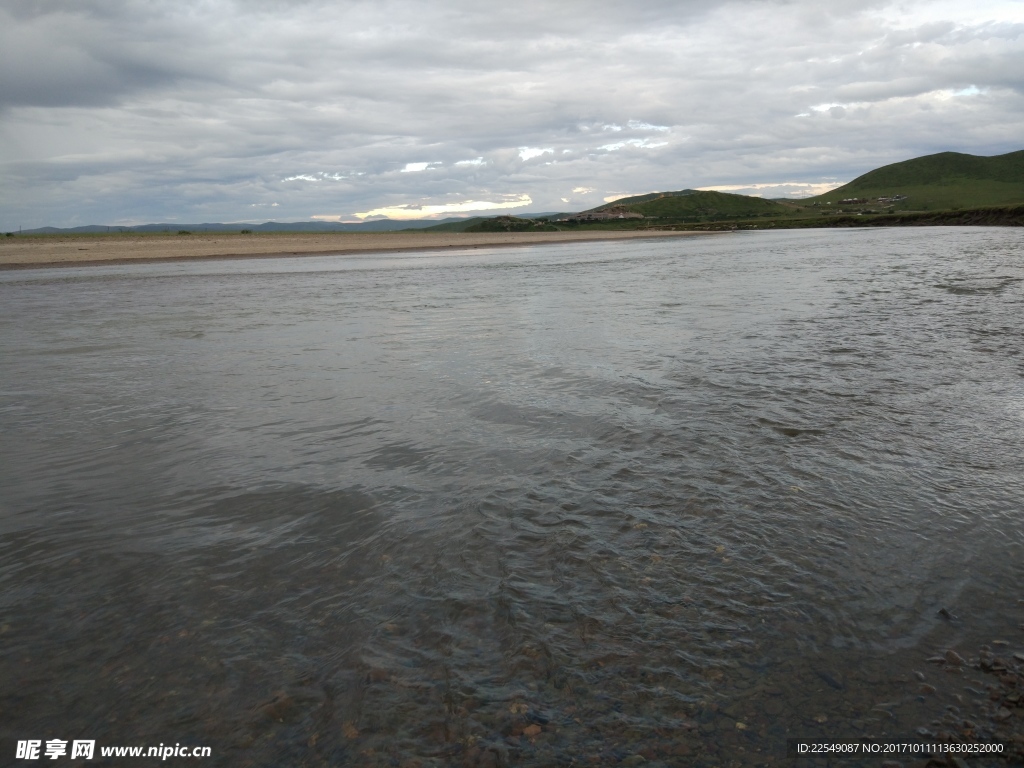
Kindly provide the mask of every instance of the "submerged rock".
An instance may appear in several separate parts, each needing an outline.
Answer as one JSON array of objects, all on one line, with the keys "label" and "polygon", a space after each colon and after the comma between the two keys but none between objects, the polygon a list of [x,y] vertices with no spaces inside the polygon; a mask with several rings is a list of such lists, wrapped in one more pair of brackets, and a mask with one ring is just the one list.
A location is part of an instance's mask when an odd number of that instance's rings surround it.
[{"label": "submerged rock", "polygon": [[959,666],[966,664],[966,660],[953,650],[948,650],[945,654],[944,658],[947,663]]}]

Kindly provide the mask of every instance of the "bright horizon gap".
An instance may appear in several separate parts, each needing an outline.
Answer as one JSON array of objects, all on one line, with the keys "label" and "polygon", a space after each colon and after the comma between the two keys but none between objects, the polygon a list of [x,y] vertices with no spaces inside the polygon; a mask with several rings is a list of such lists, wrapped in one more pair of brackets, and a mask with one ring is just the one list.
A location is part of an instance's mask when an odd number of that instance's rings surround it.
[{"label": "bright horizon gap", "polygon": [[741,190],[751,190],[755,191],[768,190],[780,190],[787,189],[797,193],[801,193],[808,197],[823,194],[844,185],[849,182],[771,182],[765,183],[738,184],[706,186],[694,188],[700,191],[737,192]]},{"label": "bright horizon gap", "polygon": [[502,202],[469,200],[464,202],[432,205],[421,205],[411,204],[383,207],[364,212],[357,212],[352,215],[361,220],[365,220],[371,217],[385,217],[395,220],[403,220],[433,218],[446,214],[455,213],[464,213],[523,207],[532,204],[532,199],[527,193]]}]

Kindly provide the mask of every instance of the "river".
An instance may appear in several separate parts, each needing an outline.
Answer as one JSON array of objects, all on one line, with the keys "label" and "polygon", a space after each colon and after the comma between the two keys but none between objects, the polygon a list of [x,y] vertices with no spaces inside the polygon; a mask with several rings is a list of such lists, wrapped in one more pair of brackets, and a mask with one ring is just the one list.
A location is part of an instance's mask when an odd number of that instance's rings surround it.
[{"label": "river", "polygon": [[1024,651],[1024,232],[993,227],[755,232],[680,239],[356,256],[165,263],[0,272],[0,747],[12,756],[17,739],[91,739],[99,745],[207,744],[213,766],[763,765],[785,763],[786,739],[909,738],[949,711],[972,708],[971,675],[925,661],[952,648],[967,658],[984,642]]}]

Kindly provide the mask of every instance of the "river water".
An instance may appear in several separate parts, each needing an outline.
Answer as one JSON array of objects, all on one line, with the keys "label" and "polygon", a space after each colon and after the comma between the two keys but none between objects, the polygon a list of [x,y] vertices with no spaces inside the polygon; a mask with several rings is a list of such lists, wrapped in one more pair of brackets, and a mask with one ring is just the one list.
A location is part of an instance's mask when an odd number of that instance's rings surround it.
[{"label": "river water", "polygon": [[2,272],[0,278],[0,738],[6,764],[19,739],[95,739],[98,745],[208,744],[208,766],[756,765],[785,763],[786,738],[908,737],[953,706],[970,707],[969,681],[925,662],[933,654],[1001,639],[1024,650],[1024,532],[1024,232],[1008,229],[929,228],[741,233],[679,239],[382,255],[198,262]]}]

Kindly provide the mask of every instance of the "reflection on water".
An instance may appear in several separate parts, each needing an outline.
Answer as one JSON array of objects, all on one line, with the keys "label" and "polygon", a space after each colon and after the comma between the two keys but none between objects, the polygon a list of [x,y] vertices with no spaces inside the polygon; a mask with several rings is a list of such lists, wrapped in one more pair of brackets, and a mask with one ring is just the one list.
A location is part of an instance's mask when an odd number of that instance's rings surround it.
[{"label": "reflection on water", "polygon": [[0,606],[0,747],[24,738],[95,738],[99,744],[210,744],[216,765],[757,765],[784,762],[785,738],[908,737],[952,701],[920,690],[915,674],[934,651],[1002,638],[1023,647],[1021,503],[1024,462],[1024,238],[1012,229],[762,232],[668,242],[596,243],[432,255],[213,262],[0,273]]}]

